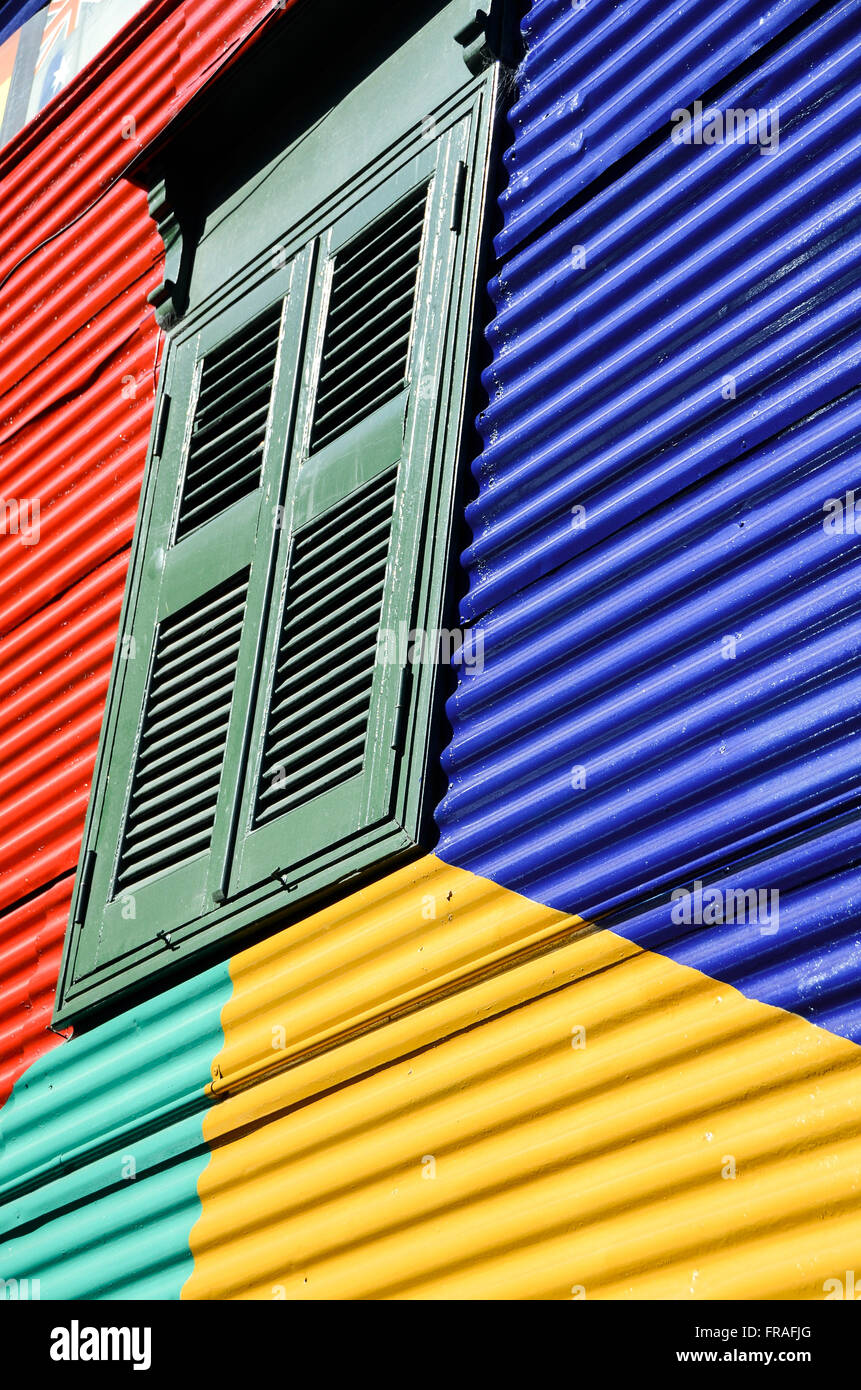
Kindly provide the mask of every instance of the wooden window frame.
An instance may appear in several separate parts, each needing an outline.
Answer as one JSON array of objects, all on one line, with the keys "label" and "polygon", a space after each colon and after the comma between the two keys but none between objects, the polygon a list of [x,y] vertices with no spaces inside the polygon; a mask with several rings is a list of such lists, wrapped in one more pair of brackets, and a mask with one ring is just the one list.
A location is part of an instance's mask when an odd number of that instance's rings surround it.
[{"label": "wooden window frame", "polygon": [[[313,164],[313,141],[282,152],[250,182],[256,217],[253,249],[234,234],[250,194],[245,185],[202,217],[190,258],[185,244],[173,258],[191,266],[187,309],[169,327],[122,617],[58,988],[55,1026],[97,1018],[199,966],[253,934],[282,924],[348,882],[416,853],[427,817],[432,715],[439,698],[440,670],[433,665],[381,666],[375,674],[371,763],[359,823],[344,822],[332,797],[332,831],[290,858],[276,821],[262,831],[251,828],[271,669],[302,471],[315,461],[307,452],[313,398],[307,365],[318,360],[334,254],[396,197],[427,179],[430,191],[410,388],[365,423],[383,439],[401,421],[401,455],[415,476],[397,485],[397,553],[388,561],[400,581],[387,589],[383,625],[401,620],[409,599],[410,626],[430,631],[443,624],[455,512],[456,484],[468,401],[467,378],[497,104],[497,67],[468,71],[452,31],[457,3],[443,9],[351,94],[342,118],[346,128],[376,80],[399,102],[397,123],[390,113],[374,123],[377,147],[346,181],[336,166],[329,196],[314,203],[319,172]],[[211,851],[133,890],[132,912],[113,888],[158,622],[202,588],[194,576],[217,560],[220,574],[250,564],[249,597]],[[286,307],[261,487],[237,506],[246,529],[211,522],[173,543],[197,381],[206,352],[280,296]],[[272,186],[293,173],[308,205],[288,225]],[[426,52],[434,69],[430,110],[415,91],[414,72]],[[287,519],[284,536],[266,520],[276,514]],[[384,720],[396,719],[397,739]]]}]

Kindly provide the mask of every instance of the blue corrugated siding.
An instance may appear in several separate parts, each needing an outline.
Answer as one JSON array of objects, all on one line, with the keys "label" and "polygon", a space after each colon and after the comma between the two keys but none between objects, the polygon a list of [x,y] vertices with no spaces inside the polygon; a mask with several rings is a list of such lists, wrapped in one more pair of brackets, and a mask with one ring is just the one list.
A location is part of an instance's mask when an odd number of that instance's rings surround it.
[{"label": "blue corrugated siding", "polygon": [[[673,108],[689,106],[696,98],[741,106],[735,96],[758,97],[754,105],[765,105],[773,75],[789,68],[788,38],[800,35],[804,44],[816,41],[820,17],[833,7],[804,0],[779,0],[767,6],[754,0],[657,4],[652,0],[582,0],[583,8],[576,9],[577,0],[536,0],[523,27],[528,52],[520,74],[520,97],[511,116],[517,140],[505,159],[512,177],[502,199],[506,223],[496,245],[505,256],[556,212],[609,174],[611,179],[622,162],[659,152]],[[807,70],[812,72],[819,56],[813,52]]]},{"label": "blue corrugated siding", "polygon": [[[826,532],[824,503],[858,486],[861,206],[861,4],[656,7],[536,0],[524,27],[527,43],[502,231],[482,436],[463,617],[485,633],[485,673],[462,681],[450,704],[449,792],[439,812],[442,856],[562,910],[572,911],[861,1041],[859,997],[861,642],[860,534]],[[777,108],[780,147],[764,155],[756,145],[675,145],[670,138],[672,111],[700,99],[706,107]],[[674,923],[669,893],[696,880],[715,887],[780,892],[778,931],[728,923],[705,931]]]}]

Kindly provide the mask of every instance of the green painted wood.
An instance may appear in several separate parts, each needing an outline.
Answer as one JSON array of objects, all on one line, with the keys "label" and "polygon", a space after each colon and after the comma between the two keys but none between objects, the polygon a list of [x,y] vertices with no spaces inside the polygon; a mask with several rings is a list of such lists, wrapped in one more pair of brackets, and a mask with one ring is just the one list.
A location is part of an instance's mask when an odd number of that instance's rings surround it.
[{"label": "green painted wood", "polygon": [[[376,479],[392,478],[379,605],[364,618],[392,633],[404,622],[432,631],[442,621],[496,73],[470,77],[455,41],[438,14],[298,143],[209,214],[193,265],[188,313],[171,334],[160,390],[163,425],[155,428],[83,852],[96,852],[86,901],[78,886],[74,929],[68,933],[55,1021],[62,1023],[110,1010],[130,987],[164,981],[194,954],[223,948],[339,883],[412,852],[420,839],[438,669],[375,661],[369,694],[347,688],[308,717],[307,788],[277,815],[260,814],[285,612],[297,617],[296,555],[334,527],[346,558],[339,574],[337,547],[311,596],[307,622],[324,642],[326,597],[341,603],[351,581],[359,598],[381,551],[361,557],[362,510]],[[256,383],[259,317],[279,302],[285,305],[260,480],[195,526],[189,523],[188,490],[210,481],[242,435],[231,407],[249,385],[222,398],[213,386],[238,363]],[[191,622],[241,576],[248,584],[229,713],[224,715],[223,765],[214,812],[202,738],[220,676],[211,655],[219,633],[208,619],[190,654],[186,685],[164,675],[173,624]],[[343,267],[382,225],[388,251],[357,278],[355,323],[336,351],[327,344],[331,294]],[[180,727],[187,711],[187,750],[176,761],[176,781],[152,779],[152,743]],[[388,97],[416,80],[417,66],[438,104],[409,126]],[[343,750],[348,774],[325,783],[338,721],[351,718],[352,744]],[[415,307],[406,325],[396,315],[407,281],[385,278],[418,256]],[[405,359],[392,379],[389,325],[398,321]],[[411,247],[409,217],[421,207],[419,248]],[[174,809],[176,840],[165,848],[169,810]],[[232,346],[236,335],[250,335],[246,352]],[[309,189],[327,194],[308,209]],[[328,633],[337,660],[339,632]]]},{"label": "green painted wood", "polygon": [[[89,979],[102,974],[109,980],[134,956],[154,960],[174,954],[173,930],[213,912],[222,879],[225,847],[236,789],[234,782],[222,776],[209,845],[168,870],[156,861],[154,873],[130,880],[119,874],[136,785],[135,770],[145,753],[154,710],[150,698],[158,633],[232,579],[247,573],[247,588],[232,699],[221,755],[224,767],[235,768],[242,756],[246,712],[253,682],[261,611],[266,600],[273,529],[260,521],[282,468],[297,367],[297,349],[309,261],[307,255],[284,267],[256,292],[219,313],[199,331],[177,343],[170,380],[171,410],[156,478],[146,544],[146,558],[119,675],[123,682],[110,767],[95,847],[96,863],[75,962],[75,976]],[[264,308],[284,302],[279,360],[258,488],[194,531],[175,541],[185,462],[195,420],[201,369],[218,346],[229,341]],[[208,709],[195,709],[194,664],[208,635],[204,627],[193,642],[188,671],[178,670],[176,723],[172,732],[174,756],[163,771],[176,813],[173,834],[181,836],[192,731],[207,735]]]},{"label": "green painted wood", "polygon": [[[289,894],[298,898],[355,869],[352,855],[383,832],[411,843],[417,828],[399,825],[393,807],[396,768],[404,748],[403,731],[395,728],[404,681],[404,665],[379,659],[378,633],[412,622],[415,579],[424,526],[431,437],[437,399],[433,354],[445,320],[443,308],[451,276],[452,139],[435,139],[331,224],[322,239],[297,428],[289,470],[283,543],[260,694],[255,720],[255,744],[240,817],[246,831],[238,846],[231,889],[236,892],[281,868]],[[402,388],[375,409],[374,374],[362,376],[369,411],[362,412],[362,393],[346,392],[339,430],[330,426],[318,448],[322,366],[333,321],[355,320],[364,356],[382,310],[366,278],[379,276],[379,299],[386,303],[405,277],[410,280]],[[272,737],[272,694],[287,675],[305,730],[303,768],[265,756]],[[331,539],[317,562],[305,609],[293,610],[293,576],[303,537],[314,536],[314,525]],[[384,323],[384,346],[399,359],[401,316]],[[348,265],[346,296],[355,284],[358,303],[338,301],[339,267]],[[304,775],[315,794],[296,804],[291,774]],[[284,672],[284,612],[293,618],[292,659]],[[389,281],[399,246],[405,239],[404,274]],[[385,244],[380,258],[373,253],[378,240]],[[288,805],[280,816],[269,807]]]}]

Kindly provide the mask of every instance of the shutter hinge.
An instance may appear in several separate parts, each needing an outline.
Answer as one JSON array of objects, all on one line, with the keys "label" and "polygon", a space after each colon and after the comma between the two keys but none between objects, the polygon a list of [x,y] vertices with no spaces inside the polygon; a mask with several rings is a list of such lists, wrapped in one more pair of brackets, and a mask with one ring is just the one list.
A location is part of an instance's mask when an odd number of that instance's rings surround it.
[{"label": "shutter hinge", "polygon": [[472,18],[455,33],[455,39],[462,46],[464,62],[472,74],[479,74],[497,60],[509,67],[516,67],[522,56],[522,41],[519,34],[518,9],[513,0],[490,0],[486,10],[471,7]]},{"label": "shutter hinge", "polygon": [[391,744],[391,748],[396,751],[400,748],[401,744],[408,706],[408,687],[411,671],[409,664],[405,664],[401,669],[396,700]]},{"label": "shutter hinge", "polygon": [[93,877],[96,859],[96,852],[93,848],[86,852],[81,871],[79,889],[76,904],[74,920],[74,925],[81,925],[85,919]]},{"label": "shutter hinge", "polygon": [[455,181],[453,193],[450,229],[454,234],[461,234],[467,176],[467,164],[462,160],[458,162],[455,177]]},{"label": "shutter hinge", "polygon": [[163,450],[171,401],[170,395],[165,391],[161,397],[154,435],[153,455],[160,458]]},{"label": "shutter hinge", "polygon": [[275,868],[269,878],[277,880],[286,891],[291,892],[295,891],[298,886],[298,881],[294,880],[287,869],[283,868]]}]

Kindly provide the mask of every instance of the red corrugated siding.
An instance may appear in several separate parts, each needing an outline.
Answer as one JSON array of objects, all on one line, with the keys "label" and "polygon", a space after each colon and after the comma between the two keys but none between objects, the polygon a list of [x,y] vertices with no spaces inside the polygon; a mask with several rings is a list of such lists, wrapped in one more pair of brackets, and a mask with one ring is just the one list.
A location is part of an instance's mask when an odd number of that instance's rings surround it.
[{"label": "red corrugated siding", "polygon": [[57,1035],[49,1031],[66,922],[69,910],[74,874],[69,872],[62,880],[0,918],[0,1106],[5,1102],[17,1077],[45,1051],[59,1041]]},{"label": "red corrugated siding", "polygon": [[125,578],[127,554],[124,550],[16,629],[3,642],[4,658],[0,675],[0,910],[5,910],[74,866],[78,855],[91,770],[95,756]]},{"label": "red corrugated siding", "polygon": [[[145,296],[160,279],[161,247],[142,192],[118,175],[265,19],[276,23],[280,13],[270,0],[159,0],[145,9],[0,155],[0,449],[0,498],[39,500],[39,541],[27,545],[21,536],[0,536],[0,1105],[19,1074],[58,1038],[47,1030],[104,703],[151,419],[160,336]],[[123,138],[133,116],[136,139]]]}]

